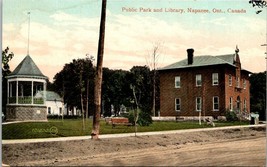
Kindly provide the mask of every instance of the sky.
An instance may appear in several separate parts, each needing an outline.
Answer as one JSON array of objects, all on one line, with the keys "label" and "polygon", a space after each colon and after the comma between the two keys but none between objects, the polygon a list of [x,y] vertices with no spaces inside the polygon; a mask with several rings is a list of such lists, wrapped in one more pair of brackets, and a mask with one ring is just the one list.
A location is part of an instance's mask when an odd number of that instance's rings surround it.
[{"label": "sky", "polygon": [[[187,58],[186,48],[194,48],[194,56],[209,55],[218,55],[231,54],[235,53],[236,45],[239,49],[239,54],[243,68],[252,72],[262,72],[266,70],[265,56],[266,48],[261,45],[266,43],[266,9],[257,15],[256,12],[260,8],[252,7],[248,0],[177,0],[107,0],[107,8],[105,42],[104,59],[103,66],[112,69],[121,69],[128,70],[135,66],[142,66],[151,64],[153,50],[158,45],[157,69]],[[28,33],[29,31],[29,54],[42,72],[52,83],[54,75],[62,70],[65,64],[72,62],[73,59],[84,58],[88,55],[93,56],[96,60],[98,46],[101,5],[101,0],[3,0],[2,50],[8,46],[15,55],[10,64],[12,70],[24,59],[27,54],[28,48]],[[30,19],[30,32],[28,27]],[[233,13],[233,11],[239,11],[239,13]]]}]

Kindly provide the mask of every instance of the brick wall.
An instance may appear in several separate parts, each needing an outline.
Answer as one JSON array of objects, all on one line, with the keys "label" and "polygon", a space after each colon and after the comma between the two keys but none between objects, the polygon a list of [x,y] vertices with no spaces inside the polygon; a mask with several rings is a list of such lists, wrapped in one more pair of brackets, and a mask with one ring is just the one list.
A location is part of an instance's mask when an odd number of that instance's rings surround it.
[{"label": "brick wall", "polygon": [[30,120],[32,121],[36,120],[39,121],[43,120],[46,121],[47,119],[46,106],[24,106],[16,105],[18,106],[8,105],[6,109],[6,120],[9,121],[26,121]]},{"label": "brick wall", "polygon": [[[191,68],[172,70],[168,70],[160,71],[160,108],[161,116],[197,116],[200,114],[196,110],[196,97],[202,97],[202,110],[201,114],[207,116],[224,116],[226,111],[229,106],[229,99],[232,95],[234,100],[239,96],[243,104],[242,99],[247,99],[247,107],[249,110],[249,87],[248,74],[244,74],[241,76],[240,85],[243,85],[242,78],[246,78],[247,88],[240,91],[235,90],[235,77],[236,69],[232,67],[228,66],[221,65],[219,66],[208,66],[195,68]],[[213,111],[213,97],[215,96],[219,97],[219,111]],[[219,73],[219,85],[213,86],[212,83],[212,73]],[[202,86],[198,87],[197,88],[195,78],[197,74],[202,74]],[[181,98],[181,110],[177,112],[175,109],[175,98]],[[175,76],[180,76],[181,82],[181,88],[175,88]],[[233,86],[231,87],[228,86],[228,78],[229,74],[232,74]]]}]

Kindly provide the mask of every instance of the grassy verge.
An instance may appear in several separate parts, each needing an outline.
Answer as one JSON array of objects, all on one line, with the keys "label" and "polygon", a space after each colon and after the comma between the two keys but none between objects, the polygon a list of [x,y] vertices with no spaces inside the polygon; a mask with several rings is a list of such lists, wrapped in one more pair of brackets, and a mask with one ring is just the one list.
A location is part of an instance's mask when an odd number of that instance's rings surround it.
[{"label": "grassy verge", "polygon": [[[71,119],[63,121],[59,119],[52,119],[47,122],[34,122],[22,123],[10,124],[2,125],[2,139],[18,139],[41,138],[61,137],[74,136],[79,136],[90,135],[92,127],[92,120],[86,120],[85,125],[85,130],[83,130],[82,125],[82,119]],[[138,132],[160,131],[173,130],[188,129],[203,128],[212,127],[204,123],[203,122],[201,126],[197,121],[193,122],[153,122],[153,124],[149,126],[143,127],[138,126]],[[134,133],[134,127],[132,126],[129,127],[125,126],[117,126],[113,129],[111,125],[106,125],[105,121],[101,121],[100,128],[100,133],[103,134],[129,133]],[[216,127],[226,126],[241,125],[247,125],[249,122],[241,122],[216,122]]]}]

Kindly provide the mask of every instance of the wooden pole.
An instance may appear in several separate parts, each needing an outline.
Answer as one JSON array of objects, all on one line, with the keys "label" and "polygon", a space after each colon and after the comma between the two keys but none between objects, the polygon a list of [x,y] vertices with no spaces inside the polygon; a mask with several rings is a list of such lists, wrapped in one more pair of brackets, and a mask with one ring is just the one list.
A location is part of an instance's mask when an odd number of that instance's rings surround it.
[{"label": "wooden pole", "polygon": [[102,0],[102,9],[101,13],[100,30],[98,48],[96,73],[95,80],[94,95],[94,99],[95,109],[93,117],[93,126],[91,136],[92,139],[97,139],[99,138],[100,122],[101,104],[101,94],[102,76],[102,68],[104,51],[104,47],[105,31],[106,10],[106,0]]}]

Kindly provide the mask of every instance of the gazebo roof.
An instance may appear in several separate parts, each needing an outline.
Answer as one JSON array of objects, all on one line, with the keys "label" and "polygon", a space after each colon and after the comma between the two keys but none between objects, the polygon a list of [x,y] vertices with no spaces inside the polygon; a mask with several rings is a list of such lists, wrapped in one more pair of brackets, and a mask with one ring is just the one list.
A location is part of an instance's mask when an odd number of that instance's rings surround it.
[{"label": "gazebo roof", "polygon": [[22,61],[8,77],[9,78],[16,77],[29,78],[40,78],[45,79],[48,78],[44,75],[42,73],[38,67],[34,62],[30,56],[28,54]]}]

